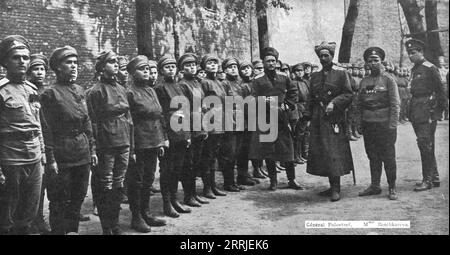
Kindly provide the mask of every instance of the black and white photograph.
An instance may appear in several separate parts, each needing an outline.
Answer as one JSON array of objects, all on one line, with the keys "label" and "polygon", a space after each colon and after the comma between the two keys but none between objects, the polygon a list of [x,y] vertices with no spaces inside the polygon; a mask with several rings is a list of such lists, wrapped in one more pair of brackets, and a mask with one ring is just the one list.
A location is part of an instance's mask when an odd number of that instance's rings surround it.
[{"label": "black and white photograph", "polygon": [[[216,254],[220,251],[275,255],[270,236],[377,235],[449,235],[449,0],[0,0],[0,235],[139,235],[178,236],[170,245],[178,253]],[[221,236],[212,242],[209,236]]]}]

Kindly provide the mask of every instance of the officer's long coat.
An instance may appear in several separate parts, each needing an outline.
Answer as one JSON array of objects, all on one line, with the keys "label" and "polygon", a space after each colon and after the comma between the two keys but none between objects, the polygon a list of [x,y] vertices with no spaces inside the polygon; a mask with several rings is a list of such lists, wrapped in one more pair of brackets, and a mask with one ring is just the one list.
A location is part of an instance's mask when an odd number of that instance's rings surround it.
[{"label": "officer's long coat", "polygon": [[[309,156],[307,166],[307,173],[320,176],[341,176],[349,173],[353,168],[353,162],[349,142],[345,134],[345,109],[352,103],[352,93],[351,82],[347,73],[342,70],[336,70],[333,66],[332,70],[316,72],[312,74],[310,86],[311,88],[310,110],[312,114],[311,125]],[[330,114],[325,114],[325,109],[331,100],[334,104],[334,111]]]},{"label": "officer's long coat", "polygon": [[[292,134],[289,125],[289,119],[288,112],[279,111],[278,112],[278,138],[273,142],[260,142],[259,137],[263,132],[258,129],[252,134],[250,146],[249,157],[251,159],[271,159],[276,161],[285,162],[293,161],[294,159]],[[277,74],[270,76],[266,74],[255,78],[253,82],[252,91],[252,96],[277,96],[279,105],[284,102],[288,105],[291,110],[294,110],[297,99],[297,89],[288,77],[282,74]],[[273,124],[271,128],[276,127]]]}]

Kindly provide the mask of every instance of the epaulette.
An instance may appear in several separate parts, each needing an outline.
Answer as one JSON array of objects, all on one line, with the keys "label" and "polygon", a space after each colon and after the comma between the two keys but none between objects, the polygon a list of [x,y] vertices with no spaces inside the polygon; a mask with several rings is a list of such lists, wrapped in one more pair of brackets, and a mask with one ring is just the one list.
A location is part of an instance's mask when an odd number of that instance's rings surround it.
[{"label": "epaulette", "polygon": [[283,76],[288,77],[286,73],[282,72],[277,72],[278,75],[282,75]]},{"label": "epaulette", "polygon": [[260,78],[264,76],[264,73],[261,73],[257,75],[253,78],[256,79]]},{"label": "epaulette", "polygon": [[36,87],[37,86],[32,83],[26,80],[25,81],[24,83],[32,88],[37,91],[39,89]]},{"label": "epaulette", "polygon": [[333,65],[332,69],[337,70],[346,71],[346,68],[343,67],[337,64],[333,63]]},{"label": "epaulette", "polygon": [[431,62],[427,61],[423,62],[422,66],[423,65],[430,68],[434,66]]},{"label": "epaulette", "polygon": [[1,79],[0,80],[0,88],[4,87],[6,85],[10,82],[9,79],[5,78]]}]

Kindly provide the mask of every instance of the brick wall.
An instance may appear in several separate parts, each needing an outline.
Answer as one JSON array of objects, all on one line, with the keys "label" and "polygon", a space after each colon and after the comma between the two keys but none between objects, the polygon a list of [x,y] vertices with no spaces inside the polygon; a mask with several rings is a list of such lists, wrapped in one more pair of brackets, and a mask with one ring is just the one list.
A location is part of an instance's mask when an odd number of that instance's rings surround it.
[{"label": "brick wall", "polygon": [[[49,57],[53,49],[66,45],[71,45],[78,50],[80,58],[79,76],[78,83],[85,86],[91,81],[94,73],[95,56],[103,50],[112,50],[131,57],[137,54],[135,19],[135,5],[133,0],[51,0],[1,0],[0,5],[0,39],[7,35],[16,34],[22,35],[29,40],[32,48],[32,53],[39,52]],[[49,83],[54,79],[54,73],[49,71]]]},{"label": "brick wall", "polygon": [[[222,59],[231,56],[236,57],[240,59],[251,60],[252,55],[258,55],[258,46],[256,19],[249,13],[243,17],[239,17],[234,10],[243,2],[237,1],[231,1],[219,0],[215,1],[217,4],[216,8],[208,9],[204,0],[183,0],[177,1],[177,6],[178,10],[175,22],[172,14],[170,10],[172,7],[169,0],[152,1],[151,11],[153,46],[153,55],[157,58],[165,54],[175,54],[175,42],[173,32],[175,27],[179,37],[179,54],[186,52],[194,52],[201,56],[207,53],[215,53]],[[246,12],[246,8],[243,4],[241,11]]]}]

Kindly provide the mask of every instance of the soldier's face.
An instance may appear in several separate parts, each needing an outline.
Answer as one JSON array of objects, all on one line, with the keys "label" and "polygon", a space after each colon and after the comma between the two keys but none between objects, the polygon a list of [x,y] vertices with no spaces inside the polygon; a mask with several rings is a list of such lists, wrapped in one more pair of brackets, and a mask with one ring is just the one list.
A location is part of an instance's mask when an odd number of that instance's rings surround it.
[{"label": "soldier's face", "polygon": [[144,65],[137,68],[133,75],[133,78],[138,81],[148,81],[150,78],[150,69],[148,65]]},{"label": "soldier's face", "polygon": [[306,66],[304,69],[304,73],[306,74],[310,74],[311,72],[311,66]]},{"label": "soldier's face", "polygon": [[319,58],[322,65],[328,65],[332,63],[333,57],[328,50],[324,49],[319,52]]},{"label": "soldier's face", "polygon": [[382,62],[380,57],[376,55],[372,55],[371,57],[370,55],[367,61],[368,66],[370,67],[371,71],[372,74],[376,74],[380,72],[382,69]]},{"label": "soldier's face", "polygon": [[266,56],[264,59],[264,65],[265,69],[266,69],[270,71],[275,71],[278,63],[277,62],[276,58],[273,56]]},{"label": "soldier's face", "polygon": [[359,71],[360,76],[365,76],[365,69],[363,68],[362,67]]},{"label": "soldier's face", "polygon": [[208,60],[205,65],[205,70],[208,72],[213,73],[217,73],[218,71],[218,62],[215,60]]},{"label": "soldier's face", "polygon": [[359,69],[355,68],[353,68],[352,71],[352,75],[354,76],[358,76],[359,74]]},{"label": "soldier's face", "polygon": [[241,70],[242,75],[246,77],[251,77],[252,73],[252,68],[249,66],[247,66],[242,69]]},{"label": "soldier's face", "polygon": [[107,61],[104,68],[104,73],[109,76],[113,76],[117,75],[119,71],[119,67],[118,62],[116,58],[112,58]]},{"label": "soldier's face", "polygon": [[305,74],[304,69],[296,69],[294,73],[297,78],[302,78],[304,75]]},{"label": "soldier's face", "polygon": [[158,77],[158,73],[157,68],[153,68],[155,67],[151,68],[150,67],[149,75],[149,79],[153,81],[157,80]]},{"label": "soldier's face", "polygon": [[126,81],[128,78],[128,73],[126,69],[126,66],[122,66],[121,68],[120,66],[117,76],[120,81]]},{"label": "soldier's face", "polygon": [[238,68],[236,64],[233,64],[229,66],[225,69],[225,73],[230,76],[237,76],[239,75],[238,70]]},{"label": "soldier's face", "polygon": [[415,49],[411,49],[413,50],[409,50],[408,53],[409,57],[411,62],[416,63],[421,62],[419,61],[423,60],[424,56],[422,51]]},{"label": "soldier's face", "polygon": [[8,74],[17,75],[25,75],[29,66],[30,60],[30,53],[28,49],[13,49],[8,55],[5,65],[7,70]]},{"label": "soldier's face", "polygon": [[71,82],[75,82],[77,78],[78,74],[78,60],[76,56],[70,56],[62,60],[58,68],[59,71],[64,80]]},{"label": "soldier's face", "polygon": [[194,62],[188,62],[183,65],[183,69],[184,73],[190,75],[190,76],[194,76],[196,74],[197,70],[197,64]]},{"label": "soldier's face", "polygon": [[177,68],[175,64],[167,64],[162,67],[162,74],[166,77],[175,77],[175,76],[177,72]]},{"label": "soldier's face", "polygon": [[254,74],[257,75],[258,75],[264,72],[264,67],[263,65],[259,65],[255,67],[254,70]]},{"label": "soldier's face", "polygon": [[200,70],[197,75],[197,77],[201,78],[205,78],[206,76],[206,72],[204,70]]},{"label": "soldier's face", "polygon": [[29,70],[29,77],[31,82],[34,82],[43,83],[46,75],[46,70],[44,66],[45,65],[33,65]]}]

